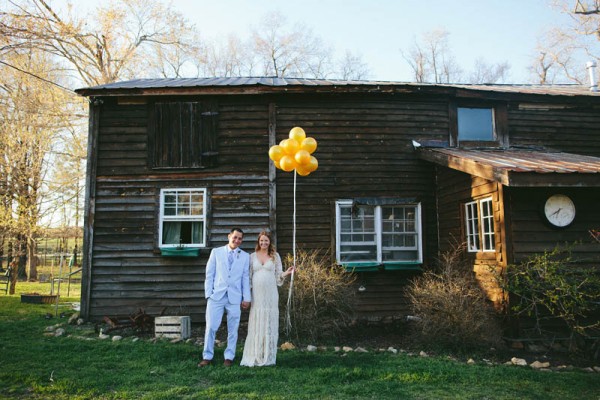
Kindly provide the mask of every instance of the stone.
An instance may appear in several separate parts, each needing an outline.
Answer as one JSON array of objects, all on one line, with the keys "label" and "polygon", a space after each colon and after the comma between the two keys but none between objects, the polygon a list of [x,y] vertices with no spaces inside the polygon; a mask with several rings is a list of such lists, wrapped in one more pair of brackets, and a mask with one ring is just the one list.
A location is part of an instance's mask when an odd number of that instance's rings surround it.
[{"label": "stone", "polygon": [[281,350],[291,350],[297,348],[290,342],[284,342],[280,347]]},{"label": "stone", "polygon": [[80,326],[84,324],[85,322],[82,318],[78,318],[76,322],[77,325]]},{"label": "stone", "polygon": [[306,348],[307,351],[311,352],[315,352],[317,351],[317,347],[313,345],[308,345]]},{"label": "stone", "polygon": [[341,347],[337,346],[334,347],[334,352],[338,352],[341,351]]},{"label": "stone", "polygon": [[528,365],[526,360],[520,358],[514,357],[512,358],[511,359],[511,363],[514,365],[522,366],[526,366]]},{"label": "stone", "polygon": [[424,357],[429,357],[429,356],[426,352],[422,351],[420,351],[419,356]]},{"label": "stone", "polygon": [[541,362],[537,360],[530,364],[530,368],[531,367],[535,369],[548,368],[550,367],[550,363],[548,362]]},{"label": "stone", "polygon": [[393,354],[397,354],[398,352],[398,350],[393,347],[392,348],[391,346],[387,348],[387,351],[393,353]]},{"label": "stone", "polygon": [[350,352],[354,350],[350,347],[348,346],[343,346],[342,349],[342,351],[347,352],[345,353]]},{"label": "stone", "polygon": [[470,357],[467,361],[467,364],[471,365],[476,364],[475,360],[471,358]]},{"label": "stone", "polygon": [[364,353],[368,353],[368,350],[367,350],[362,347],[356,347],[358,348],[354,349],[354,352]]},{"label": "stone", "polygon": [[80,316],[81,315],[77,312],[76,312],[69,317],[68,322],[70,324],[75,324],[78,320]]},{"label": "stone", "polygon": [[118,335],[116,335],[112,337],[112,341],[114,342],[122,340],[123,337]]},{"label": "stone", "polygon": [[59,337],[57,336],[61,336],[65,334],[65,329],[63,328],[59,328],[55,330],[54,335],[54,336]]},{"label": "stone", "polygon": [[111,338],[110,337],[110,335],[105,334],[101,332],[99,335],[99,339],[103,340]]}]

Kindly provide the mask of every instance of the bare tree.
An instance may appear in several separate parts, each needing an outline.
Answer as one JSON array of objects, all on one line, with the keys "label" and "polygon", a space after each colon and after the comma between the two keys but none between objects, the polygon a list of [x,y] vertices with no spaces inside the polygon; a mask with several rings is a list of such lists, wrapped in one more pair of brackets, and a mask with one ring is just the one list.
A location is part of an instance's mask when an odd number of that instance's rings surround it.
[{"label": "bare tree", "polygon": [[314,35],[309,28],[301,24],[296,24],[292,29],[287,29],[285,17],[278,12],[267,14],[259,27],[254,29],[252,35],[254,53],[258,61],[259,75],[282,77],[286,76],[312,78],[325,78],[331,71],[331,50],[323,44],[320,38]]},{"label": "bare tree", "polygon": [[474,68],[469,76],[468,83],[477,84],[486,84],[505,83],[508,77],[508,73],[510,69],[510,65],[506,62],[495,64],[489,64],[480,58],[476,60]]},{"label": "bare tree", "polygon": [[412,69],[414,78],[416,82],[424,82],[443,83],[458,82],[461,80],[462,70],[451,53],[448,40],[449,34],[445,29],[438,29],[423,34],[421,43],[416,41],[411,49],[407,52],[401,52],[404,58]]},{"label": "bare tree", "polygon": [[554,0],[553,6],[570,17],[570,23],[554,27],[543,33],[538,39],[537,54],[532,63],[531,71],[533,80],[539,83],[557,83],[566,82],[584,84],[588,81],[585,66],[586,61],[600,61],[600,0]]},{"label": "bare tree", "polygon": [[[140,77],[146,69],[159,68],[166,69],[156,64],[170,58],[166,56],[166,48],[179,50],[177,57],[181,57],[183,51],[192,47],[188,40],[194,38],[186,33],[194,30],[183,16],[157,0],[122,0],[99,7],[91,16],[85,17],[77,16],[69,12],[61,13],[53,7],[49,0],[24,0],[18,3],[8,0],[11,9],[0,13],[0,32],[10,40],[10,48],[35,48],[58,57],[87,85],[94,85],[111,82],[125,78]],[[157,55],[157,50],[161,50],[163,54]]]},{"label": "bare tree", "polygon": [[368,79],[370,72],[368,65],[363,61],[361,56],[354,54],[348,50],[344,54],[338,64],[339,65],[338,70],[336,73],[336,77],[340,79],[347,80],[361,80]]}]

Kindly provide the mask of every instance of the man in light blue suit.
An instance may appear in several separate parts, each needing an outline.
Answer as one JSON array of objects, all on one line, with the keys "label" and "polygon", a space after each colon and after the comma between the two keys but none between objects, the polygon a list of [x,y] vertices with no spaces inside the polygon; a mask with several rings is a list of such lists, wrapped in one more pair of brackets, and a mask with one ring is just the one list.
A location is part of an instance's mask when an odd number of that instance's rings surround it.
[{"label": "man in light blue suit", "polygon": [[224,355],[224,366],[232,366],[235,355],[241,311],[240,306],[245,309],[250,307],[251,297],[249,273],[250,257],[248,253],[239,248],[243,240],[243,231],[239,228],[233,228],[228,235],[229,244],[212,250],[206,267],[205,280],[205,296],[207,300],[205,338],[204,342],[203,359],[197,366],[202,367],[211,365],[214,354],[214,345],[216,333],[221,323],[224,312],[227,312],[227,345]]}]

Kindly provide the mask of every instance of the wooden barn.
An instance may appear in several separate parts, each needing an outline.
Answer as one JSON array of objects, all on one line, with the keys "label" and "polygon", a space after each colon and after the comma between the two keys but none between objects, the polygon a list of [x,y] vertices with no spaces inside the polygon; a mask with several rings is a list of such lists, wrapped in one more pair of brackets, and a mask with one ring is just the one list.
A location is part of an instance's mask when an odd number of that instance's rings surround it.
[{"label": "wooden barn", "polygon": [[[358,315],[376,318],[403,316],[411,312],[402,292],[407,280],[434,264],[439,255],[458,242],[464,242],[483,285],[489,284],[489,267],[501,268],[568,241],[581,241],[577,256],[588,261],[600,261],[600,248],[588,232],[600,227],[600,94],[578,86],[478,85],[445,85],[363,81],[341,81],[277,78],[137,79],[76,90],[90,101],[89,140],[81,314],[88,319],[128,315],[141,308],[154,316],[162,312],[190,315],[195,324],[204,322],[203,278],[210,249],[226,244],[230,227],[239,226],[246,232],[243,248],[252,252],[258,232],[266,228],[274,234],[281,255],[292,252],[294,175],[276,169],[267,154],[270,147],[285,138],[292,127],[299,126],[318,142],[318,170],[306,177],[298,177],[296,187],[297,226],[296,241],[299,247],[325,249],[351,273],[357,274]],[[498,300],[501,294],[490,284],[489,299]]]}]

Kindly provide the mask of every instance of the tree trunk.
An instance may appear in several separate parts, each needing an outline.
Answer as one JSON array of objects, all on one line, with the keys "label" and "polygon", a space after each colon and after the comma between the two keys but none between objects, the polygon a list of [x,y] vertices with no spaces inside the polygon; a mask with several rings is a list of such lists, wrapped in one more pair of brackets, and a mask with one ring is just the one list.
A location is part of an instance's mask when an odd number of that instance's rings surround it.
[{"label": "tree trunk", "polygon": [[38,277],[37,270],[37,259],[35,255],[36,251],[36,247],[37,245],[34,239],[29,238],[27,241],[27,271],[28,281],[37,281]]}]

